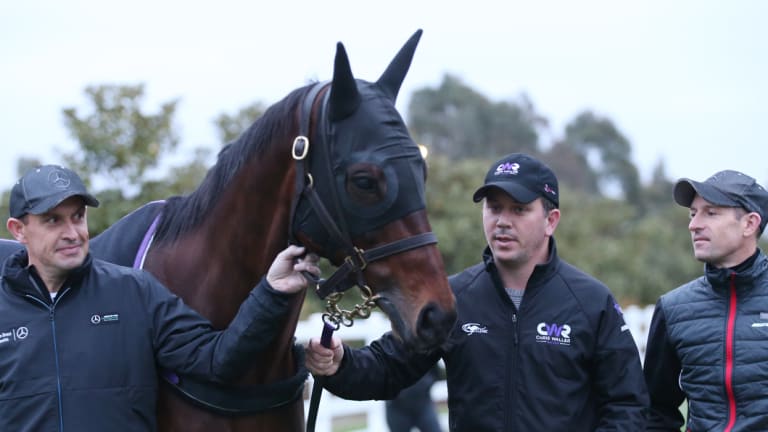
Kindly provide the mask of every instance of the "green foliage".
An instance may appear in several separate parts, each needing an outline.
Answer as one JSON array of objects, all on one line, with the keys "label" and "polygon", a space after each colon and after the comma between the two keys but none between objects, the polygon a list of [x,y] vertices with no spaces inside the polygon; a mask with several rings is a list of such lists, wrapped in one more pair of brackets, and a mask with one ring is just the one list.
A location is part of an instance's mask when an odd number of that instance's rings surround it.
[{"label": "green foliage", "polygon": [[148,168],[156,167],[162,155],[176,147],[178,139],[172,128],[172,120],[176,110],[177,101],[171,101],[162,105],[157,115],[147,115],[142,112],[141,105],[144,94],[144,86],[140,84],[133,86],[103,85],[86,87],[85,93],[92,108],[92,113],[80,117],[76,108],[67,108],[63,110],[65,125],[79,144],[80,149],[64,156],[67,165],[78,173],[88,182],[92,174],[103,175],[122,184],[140,185]]},{"label": "green foliage", "polygon": [[239,110],[236,114],[232,115],[222,113],[213,121],[217,127],[219,136],[223,144],[231,142],[237,138],[258,118],[264,113],[267,107],[263,102],[256,102]]},{"label": "green foliage", "polygon": [[600,159],[592,168],[603,184],[618,183],[625,199],[637,205],[642,205],[639,175],[637,169],[631,161],[631,144],[616,127],[610,119],[603,118],[591,112],[587,111],[580,114],[566,126],[565,137],[565,143],[571,147],[578,153],[588,158],[589,154],[594,152]]},{"label": "green foliage", "polygon": [[446,74],[438,89],[426,88],[415,91],[411,98],[409,109],[408,123],[416,142],[427,146],[436,153],[455,159],[470,157],[481,157],[496,158],[508,149],[531,152],[536,151],[538,138],[537,127],[545,121],[535,113],[532,103],[524,95],[519,102],[505,102],[493,103],[484,96],[463,84],[458,78]]},{"label": "green foliage", "polygon": [[655,302],[660,295],[701,274],[702,265],[693,258],[687,226],[687,212],[671,202],[657,213],[639,219],[636,207],[624,201],[587,195],[561,188],[561,220],[555,235],[561,257],[604,282],[623,304],[650,304]]},{"label": "green foliage", "polygon": [[122,217],[140,206],[143,202],[139,203],[137,199],[131,199],[126,197],[120,188],[112,188],[98,191],[96,195],[100,202],[99,208],[88,208],[88,223],[90,236],[94,237],[106,229]]},{"label": "green foliage", "polygon": [[136,199],[140,202],[146,202],[163,199],[173,196],[177,196],[186,195],[194,191],[202,181],[207,173],[209,168],[207,161],[211,153],[211,149],[201,148],[197,148],[193,153],[193,159],[186,165],[171,167],[167,175],[163,178],[159,180],[147,180],[141,186],[141,190]]},{"label": "green foliage", "polygon": [[541,160],[545,162],[558,176],[558,180],[561,185],[567,185],[572,189],[591,195],[599,195],[600,191],[597,173],[592,170],[585,154],[572,147],[565,142],[562,141],[555,144],[545,153],[541,155]]},{"label": "green foliage", "polygon": [[481,159],[465,159],[454,161],[438,154],[428,158],[428,173],[426,191],[428,216],[433,230],[438,238],[438,246],[443,256],[447,273],[452,274],[480,261],[485,242],[482,226],[481,205],[472,201],[472,195],[482,182],[492,161]]}]

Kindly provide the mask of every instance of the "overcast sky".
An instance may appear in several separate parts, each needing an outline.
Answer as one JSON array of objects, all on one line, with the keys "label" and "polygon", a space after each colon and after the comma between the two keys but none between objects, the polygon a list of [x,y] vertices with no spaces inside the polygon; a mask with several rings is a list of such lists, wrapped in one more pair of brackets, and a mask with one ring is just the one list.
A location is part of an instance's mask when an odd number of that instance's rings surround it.
[{"label": "overcast sky", "polygon": [[4,153],[0,167],[0,190],[8,190],[16,178],[16,160],[23,156],[38,157],[47,163],[60,162],[56,149],[71,150],[76,146],[63,126],[62,107],[85,107],[84,87],[97,84],[146,84],[145,112],[154,113],[162,102],[180,98],[176,125],[181,133],[183,153],[202,145],[219,148],[212,119],[223,112],[232,114],[256,100],[271,104],[311,79],[330,79],[336,41],[345,43],[355,77],[376,81],[397,50],[416,29],[425,30],[397,104],[403,113],[413,89],[438,86],[446,73],[453,74],[494,101],[510,100],[526,92],[539,112],[550,119],[554,136],[561,136],[564,125],[585,108],[611,119],[633,144],[633,159],[646,181],[653,166],[663,158],[669,176],[702,179],[721,169],[739,169],[768,184],[766,125],[768,90],[768,1],[755,0],[537,1],[483,1],[465,2],[398,0],[382,2],[348,1],[235,1],[197,2],[174,0],[116,2],[108,0],[26,0],[6,3],[0,9],[0,144]]}]

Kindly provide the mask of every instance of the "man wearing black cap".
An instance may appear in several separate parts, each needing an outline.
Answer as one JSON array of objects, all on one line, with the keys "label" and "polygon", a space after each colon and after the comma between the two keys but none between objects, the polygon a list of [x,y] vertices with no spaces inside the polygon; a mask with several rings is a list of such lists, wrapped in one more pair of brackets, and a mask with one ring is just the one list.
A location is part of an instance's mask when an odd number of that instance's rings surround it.
[{"label": "man wearing black cap", "polygon": [[156,430],[157,370],[161,367],[219,382],[234,379],[242,373],[243,359],[264,348],[280,328],[280,317],[286,313],[289,299],[307,285],[301,271],[318,274],[317,256],[293,263],[304,249],[292,246],[279,254],[266,276],[251,293],[228,329],[216,332],[209,322],[188,307],[147,272],[115,265],[90,257],[86,206],[96,207],[100,204],[87,190],[77,174],[61,166],[47,165],[29,171],[12,187],[7,228],[25,248],[7,258],[2,267],[0,286],[0,431],[151,431]]},{"label": "man wearing black cap", "polygon": [[558,182],[550,168],[529,155],[516,153],[506,156],[490,167],[483,184],[473,195],[474,202],[482,201],[483,226],[488,246],[483,253],[483,261],[450,278],[457,304],[458,319],[449,341],[442,349],[428,353],[412,353],[389,332],[366,347],[354,350],[334,338],[331,349],[325,349],[315,339],[307,346],[307,365],[314,374],[328,375],[324,387],[340,396],[351,399],[387,399],[428,371],[441,357],[445,361],[449,399],[450,431],[553,431],[590,432],[602,430],[623,431],[640,431],[645,429],[648,400],[638,351],[618,305],[605,285],[558,258],[553,235],[560,219]]},{"label": "man wearing black cap", "polygon": [[674,201],[690,210],[689,230],[692,238],[694,257],[705,264],[704,275],[663,295],[656,304],[648,336],[644,370],[651,399],[651,413],[648,430],[679,431],[684,422],[679,406],[687,399],[687,431],[768,431],[768,399],[765,392],[768,387],[768,258],[758,247],[758,240],[768,222],[768,192],[751,177],[737,171],[727,170],[715,174],[702,183],[684,177],[674,185]]}]

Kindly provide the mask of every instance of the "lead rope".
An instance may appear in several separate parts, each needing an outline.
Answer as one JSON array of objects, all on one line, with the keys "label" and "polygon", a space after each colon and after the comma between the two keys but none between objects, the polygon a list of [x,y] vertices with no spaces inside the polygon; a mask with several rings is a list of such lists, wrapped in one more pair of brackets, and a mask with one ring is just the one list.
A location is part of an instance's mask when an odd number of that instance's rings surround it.
[{"label": "lead rope", "polygon": [[[356,304],[352,310],[344,310],[339,307],[338,303],[343,296],[342,292],[333,293],[328,296],[326,306],[326,313],[323,314],[323,327],[320,342],[323,347],[330,349],[332,340],[333,332],[339,329],[341,325],[348,327],[352,326],[356,318],[366,319],[371,315],[371,310],[375,307],[378,296],[373,294],[369,286],[365,285],[360,287],[363,304]],[[314,432],[319,405],[326,377],[313,375],[314,382],[310,400],[310,405],[307,420],[307,432]]]},{"label": "lead rope", "polygon": [[[307,432],[314,432],[319,405],[326,376],[315,376],[313,373],[314,382],[311,395],[309,411],[307,419]],[[337,328],[324,320],[323,324],[323,328],[321,336],[321,345],[327,348],[331,348],[332,335]]]}]

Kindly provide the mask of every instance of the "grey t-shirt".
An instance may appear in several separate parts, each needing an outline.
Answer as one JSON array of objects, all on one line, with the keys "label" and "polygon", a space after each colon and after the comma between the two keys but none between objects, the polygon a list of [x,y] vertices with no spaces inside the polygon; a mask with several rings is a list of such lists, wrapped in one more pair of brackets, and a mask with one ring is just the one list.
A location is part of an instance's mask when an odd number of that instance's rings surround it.
[{"label": "grey t-shirt", "polygon": [[519,309],[521,304],[525,289],[504,288],[512,301],[515,305],[517,309]]}]

